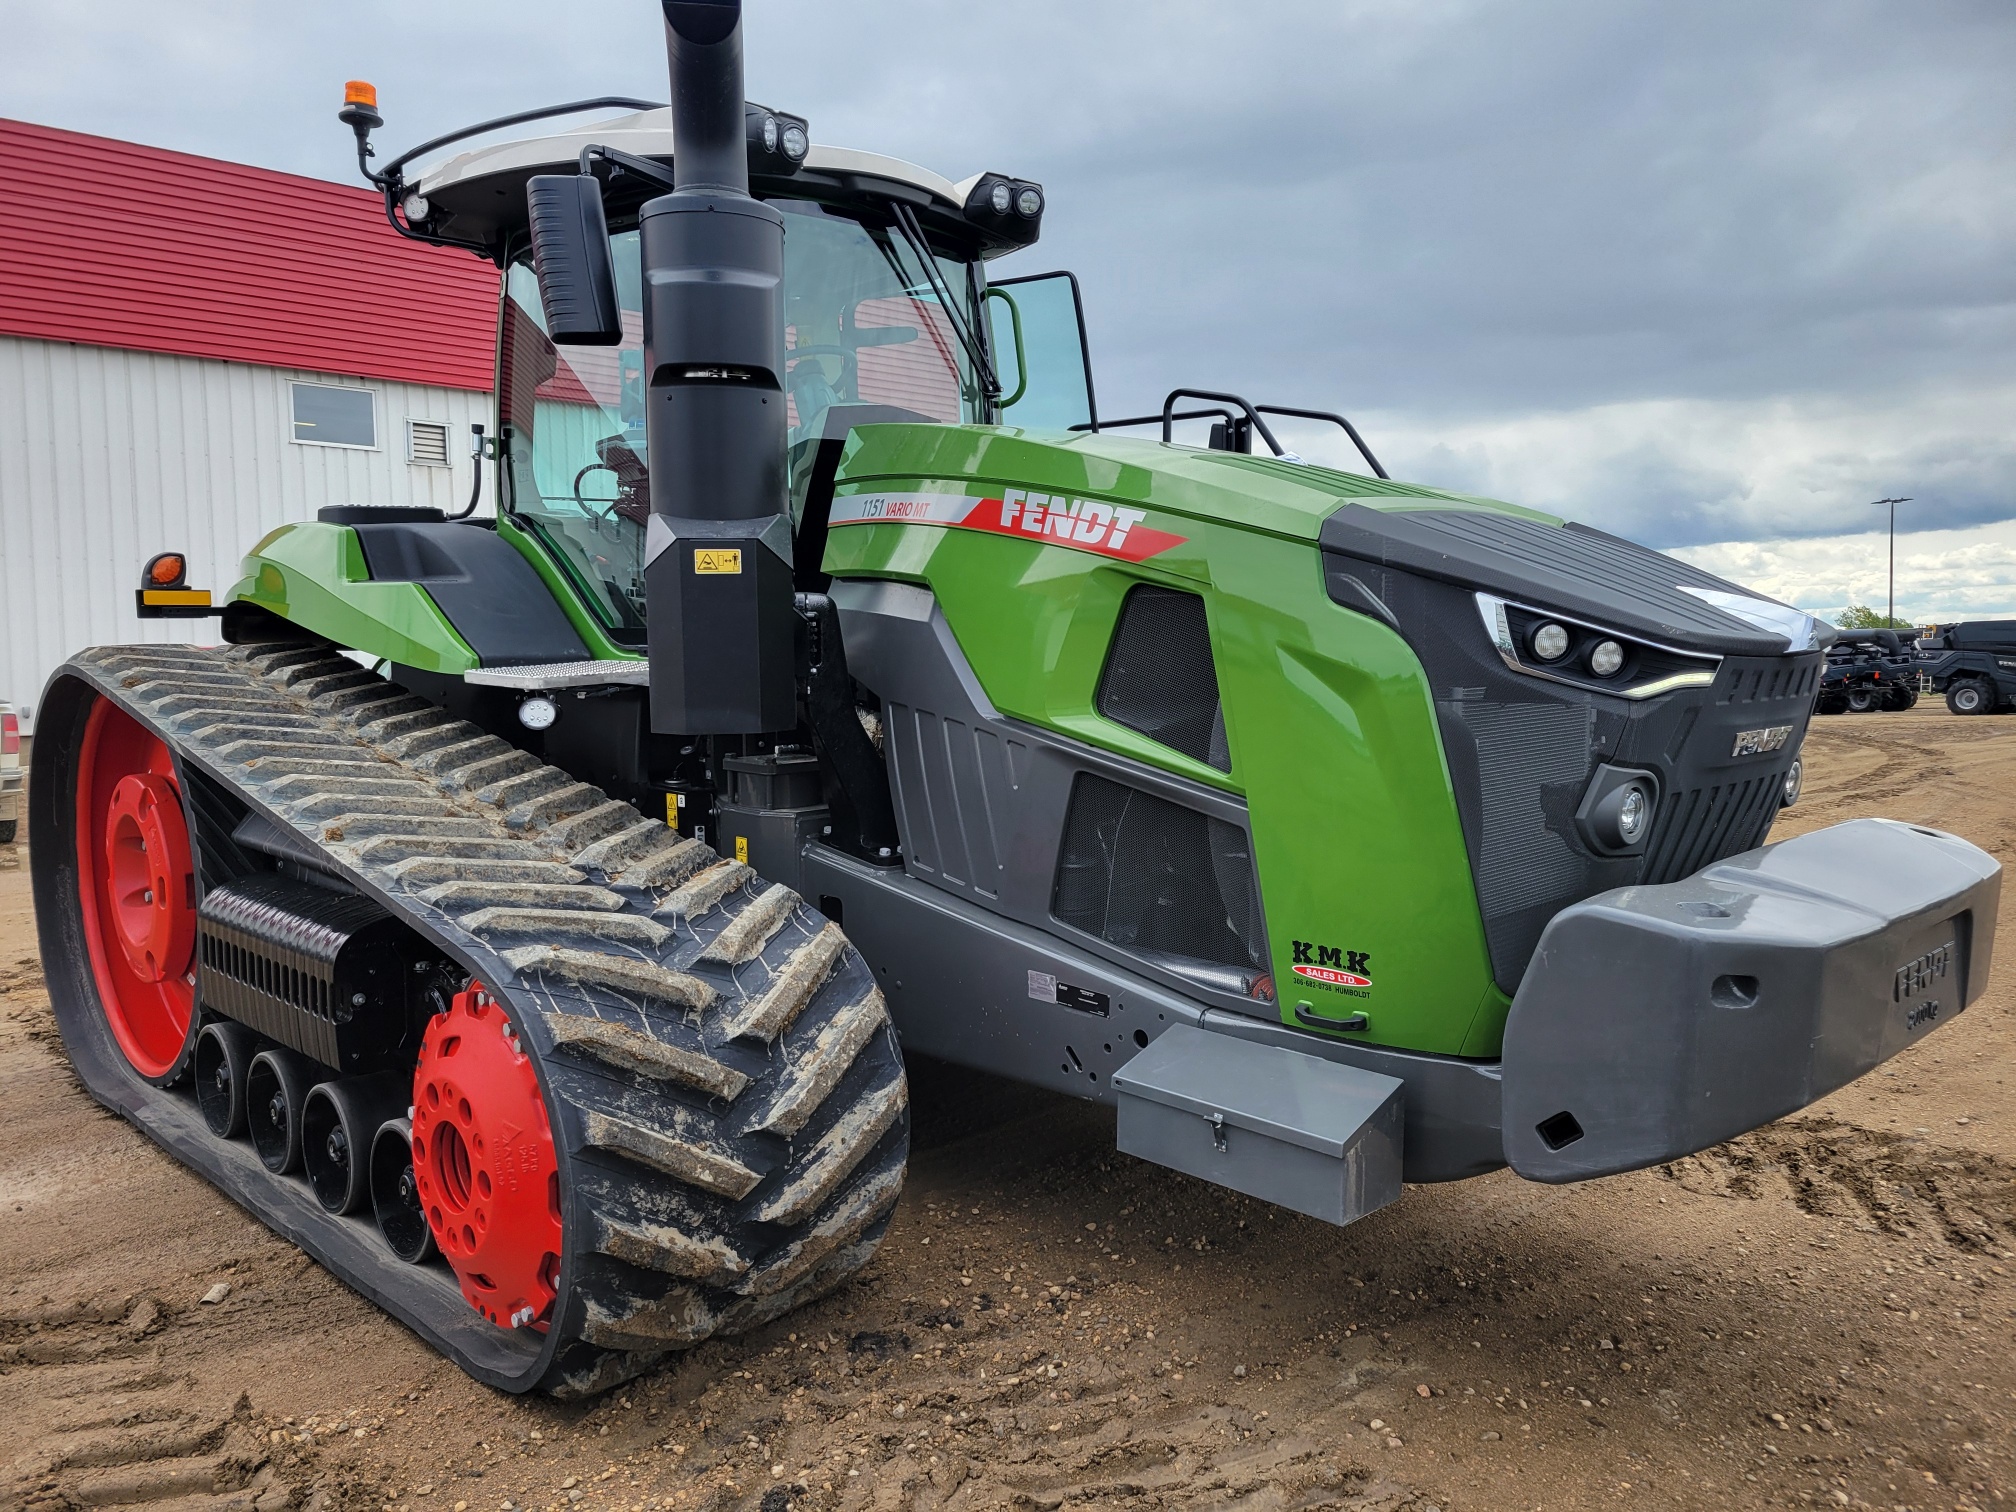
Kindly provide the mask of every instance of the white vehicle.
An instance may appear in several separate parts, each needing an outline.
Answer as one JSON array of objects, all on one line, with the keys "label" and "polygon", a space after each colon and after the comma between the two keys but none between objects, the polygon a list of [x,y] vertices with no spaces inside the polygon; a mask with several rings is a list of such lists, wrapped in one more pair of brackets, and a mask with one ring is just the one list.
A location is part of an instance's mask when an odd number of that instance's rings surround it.
[{"label": "white vehicle", "polygon": [[0,701],[0,844],[14,843],[18,827],[20,802],[24,774],[20,762],[20,727],[17,715],[11,703]]}]

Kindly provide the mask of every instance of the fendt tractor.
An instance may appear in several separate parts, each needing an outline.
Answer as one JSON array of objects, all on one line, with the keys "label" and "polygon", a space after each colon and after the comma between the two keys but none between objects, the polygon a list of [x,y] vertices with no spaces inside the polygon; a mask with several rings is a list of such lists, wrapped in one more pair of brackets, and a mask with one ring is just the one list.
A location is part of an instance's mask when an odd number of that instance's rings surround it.
[{"label": "fendt tractor", "polygon": [[[1047,205],[1039,183],[994,171],[956,183],[891,158],[816,144],[804,118],[744,102],[739,0],[662,0],[673,103],[603,100],[503,119],[372,167],[375,96],[356,84],[342,114],[399,233],[490,260],[501,274],[495,427],[480,443],[495,518],[358,502],[267,534],[214,606],[171,551],[142,570],[142,614],[221,614],[221,645],[89,649],[57,670],[39,702],[29,813],[43,958],[68,1052],[91,1093],[486,1383],[591,1393],[711,1336],[757,1328],[860,1271],[891,1221],[909,1149],[908,1052],[1113,1105],[1121,1151],[1343,1225],[1425,1183],[1511,1168],[1537,1182],[1572,1182],[1682,1157],[1808,1105],[1960,1014],[1988,979],[2000,877],[1992,858],[1951,834],[1870,818],[1764,844],[1789,801],[1830,632],[1806,615],[1629,542],[1530,510],[1390,480],[1342,417],[1179,389],[1156,416],[1101,419],[1071,275],[990,280],[989,262],[1035,243]],[[1341,427],[1365,471],[1310,466],[1280,444],[1281,417]],[[578,130],[444,153],[467,135],[595,106],[634,111]]]}]

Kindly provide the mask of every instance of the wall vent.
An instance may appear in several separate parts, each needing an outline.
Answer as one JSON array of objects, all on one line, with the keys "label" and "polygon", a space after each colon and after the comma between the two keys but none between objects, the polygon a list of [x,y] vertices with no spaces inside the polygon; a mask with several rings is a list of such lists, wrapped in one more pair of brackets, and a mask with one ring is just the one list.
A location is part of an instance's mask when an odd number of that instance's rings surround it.
[{"label": "wall vent", "polygon": [[450,467],[449,444],[449,426],[444,422],[408,420],[409,463],[417,466]]}]

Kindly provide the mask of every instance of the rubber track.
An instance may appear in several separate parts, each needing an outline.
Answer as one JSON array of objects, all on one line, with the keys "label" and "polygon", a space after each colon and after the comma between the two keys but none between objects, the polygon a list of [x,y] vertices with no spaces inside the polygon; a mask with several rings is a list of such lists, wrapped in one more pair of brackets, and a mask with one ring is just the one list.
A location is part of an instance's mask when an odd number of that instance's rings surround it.
[{"label": "rubber track", "polygon": [[[895,1035],[869,969],[841,933],[790,891],[408,693],[320,644],[218,649],[143,646],[85,651],[63,669],[134,713],[191,765],[319,849],[331,867],[459,961],[506,1003],[545,1089],[562,1164],[565,1246],[557,1321],[542,1340],[526,1331],[521,1369],[499,1369],[494,1340],[469,1348],[471,1314],[451,1284],[417,1289],[380,1243],[386,1274],[359,1275],[358,1244],[321,1242],[312,1223],[256,1183],[300,1185],[298,1179],[248,1175],[241,1159],[222,1172],[197,1148],[205,1174],[418,1328],[475,1375],[511,1390],[599,1391],[704,1338],[759,1326],[838,1284],[870,1259],[901,1188],[908,1141],[907,1091]],[[185,1091],[92,1088],[124,1112]],[[161,1119],[132,1115],[158,1139]]]}]

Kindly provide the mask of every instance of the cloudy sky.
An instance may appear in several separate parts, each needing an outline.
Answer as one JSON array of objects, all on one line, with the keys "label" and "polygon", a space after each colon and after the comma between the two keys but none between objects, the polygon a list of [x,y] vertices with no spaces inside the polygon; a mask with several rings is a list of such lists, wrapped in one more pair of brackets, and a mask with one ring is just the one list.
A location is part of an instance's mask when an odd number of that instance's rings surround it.
[{"label": "cloudy sky", "polygon": [[[750,94],[810,117],[816,137],[908,157],[956,178],[991,168],[1042,180],[1051,194],[1045,243],[999,272],[1072,266],[1085,283],[1104,410],[1140,413],[1177,382],[1352,413],[1394,474],[1538,505],[1684,554],[1818,610],[1883,591],[1882,496],[1910,495],[1899,516],[1899,610],[1919,616],[2016,612],[2016,13],[2005,0],[1774,1],[1270,0],[1263,4],[1027,0],[1009,8],[926,0],[750,0]],[[346,76],[378,82],[394,148],[490,114],[597,93],[665,96],[660,29],[650,0],[355,1],[7,0],[0,113],[320,176],[349,176],[348,135],[332,118]]]}]

